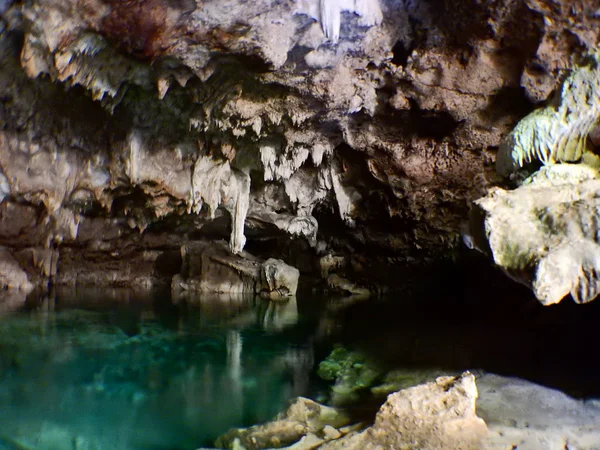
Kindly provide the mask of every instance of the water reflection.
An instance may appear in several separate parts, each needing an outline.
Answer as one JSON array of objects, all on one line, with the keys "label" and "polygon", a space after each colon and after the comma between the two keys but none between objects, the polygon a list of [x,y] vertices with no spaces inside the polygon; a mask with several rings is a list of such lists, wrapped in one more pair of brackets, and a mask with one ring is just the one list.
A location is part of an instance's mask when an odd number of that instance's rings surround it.
[{"label": "water reflection", "polygon": [[117,449],[192,448],[210,444],[215,437],[232,426],[243,426],[269,419],[283,409],[288,399],[305,392],[314,360],[311,339],[314,329],[299,317],[296,299],[276,304],[248,297],[199,297],[173,304],[158,296],[145,298],[125,290],[103,292],[58,290],[47,296],[28,300],[0,301],[0,420],[0,439],[32,449],[71,448],[78,441],[77,448]]}]

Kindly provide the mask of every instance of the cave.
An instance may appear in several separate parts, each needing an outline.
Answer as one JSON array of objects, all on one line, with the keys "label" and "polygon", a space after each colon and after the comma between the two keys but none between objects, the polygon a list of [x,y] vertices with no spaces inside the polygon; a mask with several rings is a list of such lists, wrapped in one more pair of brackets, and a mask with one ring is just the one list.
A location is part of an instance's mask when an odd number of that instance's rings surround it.
[{"label": "cave", "polygon": [[431,0],[230,0],[2,0],[0,10],[0,447],[14,449],[338,449],[597,449],[600,438],[600,360],[594,356],[600,312],[600,62],[600,12],[595,2]]}]

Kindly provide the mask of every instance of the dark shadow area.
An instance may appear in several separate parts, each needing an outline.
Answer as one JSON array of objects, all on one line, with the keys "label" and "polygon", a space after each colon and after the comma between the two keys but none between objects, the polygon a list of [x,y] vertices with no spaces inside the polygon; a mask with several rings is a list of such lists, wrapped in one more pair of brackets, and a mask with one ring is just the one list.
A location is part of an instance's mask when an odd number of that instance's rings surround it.
[{"label": "dark shadow area", "polygon": [[392,48],[393,56],[391,62],[398,66],[405,67],[411,52],[411,49],[407,49],[404,44],[400,39]]},{"label": "dark shadow area", "polygon": [[511,115],[520,118],[524,117],[531,112],[535,108],[535,104],[529,100],[525,91],[522,87],[504,87],[494,94],[486,108],[480,114],[484,116],[489,120],[493,122],[502,120]]},{"label": "dark shadow area", "polygon": [[416,134],[420,137],[440,140],[454,132],[461,122],[454,119],[450,113],[445,111],[431,111],[421,110],[415,101],[409,100],[411,104],[410,117],[411,129],[415,130]]},{"label": "dark shadow area", "polygon": [[[494,268],[481,255],[468,255],[456,266],[431,267],[426,271],[407,271],[405,279],[397,281],[405,287],[400,290],[403,294],[355,304],[341,311],[337,319],[340,332],[338,339],[348,348],[361,350],[387,368],[420,369],[433,368],[455,371],[480,369],[502,375],[520,377],[543,385],[561,390],[576,398],[600,397],[600,360],[593,351],[600,345],[600,337],[596,330],[600,315],[600,301],[578,306],[570,298],[557,305],[545,307],[538,303],[527,288],[510,280],[500,271]],[[368,401],[363,406],[368,409]]]}]

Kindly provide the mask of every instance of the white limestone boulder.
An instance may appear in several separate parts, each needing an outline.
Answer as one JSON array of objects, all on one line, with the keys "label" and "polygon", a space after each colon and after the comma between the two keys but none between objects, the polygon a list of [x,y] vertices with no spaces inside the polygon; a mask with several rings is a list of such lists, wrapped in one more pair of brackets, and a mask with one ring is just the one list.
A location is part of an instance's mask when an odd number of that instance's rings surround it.
[{"label": "white limestone boulder", "polygon": [[543,168],[514,190],[494,189],[485,197],[476,201],[471,214],[471,232],[476,245],[481,249],[490,253],[494,262],[515,279],[531,287],[537,298],[544,305],[556,304],[569,294],[578,303],[585,303],[594,299],[600,290],[600,179],[596,170],[584,165],[556,165]]}]

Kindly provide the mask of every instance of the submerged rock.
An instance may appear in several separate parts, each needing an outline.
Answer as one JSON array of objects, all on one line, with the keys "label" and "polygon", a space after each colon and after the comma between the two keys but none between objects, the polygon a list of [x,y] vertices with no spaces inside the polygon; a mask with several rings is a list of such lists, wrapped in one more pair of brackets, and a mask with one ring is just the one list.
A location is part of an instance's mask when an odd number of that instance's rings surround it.
[{"label": "submerged rock", "polygon": [[369,389],[383,372],[381,368],[364,354],[356,351],[350,351],[342,347],[338,347],[332,351],[330,355],[323,361],[319,365],[317,373],[322,379],[335,382],[331,389],[331,394],[330,403],[339,406],[348,404],[357,401],[360,395],[360,392]]}]

